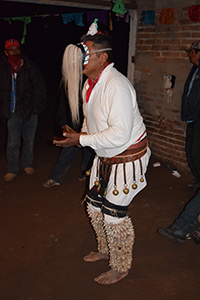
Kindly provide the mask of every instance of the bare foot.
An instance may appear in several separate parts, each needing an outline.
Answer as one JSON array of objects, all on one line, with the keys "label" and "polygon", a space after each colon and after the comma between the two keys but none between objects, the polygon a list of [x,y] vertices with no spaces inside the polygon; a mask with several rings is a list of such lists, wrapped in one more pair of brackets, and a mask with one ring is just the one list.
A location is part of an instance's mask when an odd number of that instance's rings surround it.
[{"label": "bare foot", "polygon": [[113,284],[121,280],[128,275],[129,271],[128,271],[121,273],[117,272],[119,271],[115,271],[111,269],[111,270],[108,271],[99,275],[99,276],[94,279],[94,281],[95,281],[101,284]]},{"label": "bare foot", "polygon": [[84,261],[89,262],[95,262],[101,260],[108,260],[108,254],[105,254],[101,252],[91,252],[83,258]]}]

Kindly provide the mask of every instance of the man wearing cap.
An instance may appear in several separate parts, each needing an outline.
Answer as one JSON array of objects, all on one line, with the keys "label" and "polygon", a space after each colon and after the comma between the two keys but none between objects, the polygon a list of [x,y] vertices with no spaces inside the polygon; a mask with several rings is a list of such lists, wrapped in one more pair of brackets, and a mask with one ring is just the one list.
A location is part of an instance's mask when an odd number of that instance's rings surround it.
[{"label": "man wearing cap", "polygon": [[32,168],[34,139],[38,121],[38,114],[44,110],[46,101],[46,87],[41,73],[33,62],[30,61],[27,56],[22,55],[20,44],[16,39],[10,39],[5,42],[5,55],[0,58],[0,117],[7,120],[8,137],[7,140],[7,167],[7,173],[4,177],[4,181],[9,182],[13,180],[17,175],[19,167],[18,164],[19,152],[22,138],[22,167],[28,175],[34,175],[34,169]]},{"label": "man wearing cap", "polygon": [[186,139],[186,154],[189,166],[194,177],[196,182],[192,185],[196,191],[200,188],[200,62],[200,41],[195,41],[189,49],[185,50],[188,54],[189,59],[193,66],[186,81],[184,88],[184,92],[182,98],[182,108],[181,112],[182,116],[182,120],[187,122]]}]

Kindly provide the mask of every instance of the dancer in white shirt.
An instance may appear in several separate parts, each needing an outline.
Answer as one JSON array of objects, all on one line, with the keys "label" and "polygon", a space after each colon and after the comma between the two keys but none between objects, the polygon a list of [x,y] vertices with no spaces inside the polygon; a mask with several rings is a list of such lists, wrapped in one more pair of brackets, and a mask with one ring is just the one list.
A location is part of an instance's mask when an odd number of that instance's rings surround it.
[{"label": "dancer in white shirt", "polygon": [[[145,176],[151,151],[148,147],[146,129],[136,101],[136,93],[132,85],[126,77],[114,68],[111,44],[107,36],[101,34],[97,34],[93,36],[89,35],[85,37],[83,46],[86,51],[83,55],[87,58],[87,62],[84,66],[82,73],[88,77],[82,92],[83,97],[84,121],[82,129],[82,133],[74,134],[64,133],[66,139],[58,142],[54,141],[57,146],[69,146],[74,145],[89,146],[94,149],[97,155],[95,159],[91,170],[90,183],[90,189],[86,197],[88,213],[91,219],[91,223],[95,231],[98,244],[98,252],[92,252],[84,257],[84,260],[92,262],[104,259],[109,259],[109,265],[111,269],[95,278],[95,281],[102,284],[112,284],[117,282],[127,276],[132,263],[132,250],[134,242],[134,229],[130,218],[127,214],[128,207],[132,200],[147,184]],[[76,52],[81,59],[81,50]],[[63,68],[66,63],[63,61]]]}]

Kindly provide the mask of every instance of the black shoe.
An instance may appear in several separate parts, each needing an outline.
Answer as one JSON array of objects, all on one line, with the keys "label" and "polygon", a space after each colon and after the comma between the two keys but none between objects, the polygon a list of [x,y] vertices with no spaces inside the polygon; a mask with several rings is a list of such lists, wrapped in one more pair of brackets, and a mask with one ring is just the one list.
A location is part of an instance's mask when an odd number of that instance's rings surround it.
[{"label": "black shoe", "polygon": [[195,243],[199,246],[200,246],[200,231],[195,231],[191,233],[190,232],[190,236]]},{"label": "black shoe", "polygon": [[159,228],[157,232],[162,236],[162,237],[167,238],[170,240],[172,240],[178,243],[184,244],[183,243],[185,242],[186,236],[187,235],[183,235],[183,233],[172,225],[173,226],[171,226],[167,228]]}]

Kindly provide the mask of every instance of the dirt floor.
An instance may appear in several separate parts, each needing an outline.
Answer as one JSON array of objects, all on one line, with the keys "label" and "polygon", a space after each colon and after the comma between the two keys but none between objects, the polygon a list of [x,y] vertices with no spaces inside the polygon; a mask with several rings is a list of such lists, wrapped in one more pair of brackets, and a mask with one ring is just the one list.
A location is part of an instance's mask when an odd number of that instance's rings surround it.
[{"label": "dirt floor", "polygon": [[187,186],[191,179],[191,175],[183,173],[180,179],[171,175],[172,165],[168,168],[161,162],[161,167],[153,168],[153,163],[157,162],[157,158],[151,157],[147,175],[148,185],[134,200],[130,206],[129,213],[134,223],[136,236],[133,258],[133,266],[128,276],[119,283],[109,286],[101,285],[93,281],[94,277],[108,269],[107,262],[87,263],[82,260],[83,256],[97,247],[94,235],[86,214],[84,204],[81,204],[85,188],[84,183],[78,180],[78,175],[81,158],[81,150],[67,175],[63,185],[46,189],[41,185],[47,178],[54,164],[59,153],[59,149],[52,145],[52,134],[38,130],[35,145],[35,154],[34,167],[37,173],[32,176],[26,175],[22,169],[12,183],[4,183],[3,178],[6,172],[5,165],[5,132],[1,126],[0,165],[0,251],[1,255],[0,270],[0,300],[103,300],[130,300],[183,300],[198,299],[200,292],[199,276],[200,272],[200,249],[192,240],[188,240],[182,245],[169,241],[159,236],[156,231],[158,227],[166,227],[170,225],[194,194]]}]

